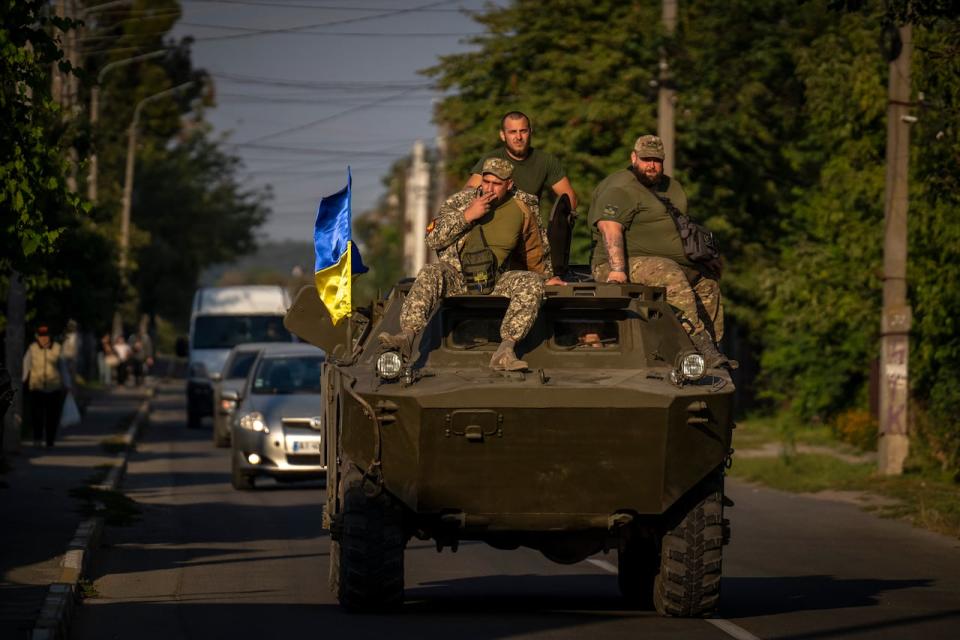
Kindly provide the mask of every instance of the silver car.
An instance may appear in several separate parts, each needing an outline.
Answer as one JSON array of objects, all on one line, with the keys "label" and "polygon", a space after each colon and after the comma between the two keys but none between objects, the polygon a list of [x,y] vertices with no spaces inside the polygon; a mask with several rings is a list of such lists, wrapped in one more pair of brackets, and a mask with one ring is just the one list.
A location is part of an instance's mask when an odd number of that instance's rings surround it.
[{"label": "silver car", "polygon": [[[277,344],[263,345],[247,378],[239,405],[232,419],[231,457],[232,485],[239,490],[252,490],[257,476],[270,476],[280,481],[323,478],[327,475],[322,456],[322,404],[320,380],[321,370],[325,356],[322,350],[306,344]],[[231,393],[224,392],[224,398],[231,397]]]},{"label": "silver car", "polygon": [[[211,376],[213,383],[213,444],[217,447],[229,447],[231,442],[230,423],[236,410],[238,402],[241,397],[248,374],[258,354],[267,343],[244,343],[234,347],[228,355],[222,371]],[[224,391],[229,392],[224,396]]]}]

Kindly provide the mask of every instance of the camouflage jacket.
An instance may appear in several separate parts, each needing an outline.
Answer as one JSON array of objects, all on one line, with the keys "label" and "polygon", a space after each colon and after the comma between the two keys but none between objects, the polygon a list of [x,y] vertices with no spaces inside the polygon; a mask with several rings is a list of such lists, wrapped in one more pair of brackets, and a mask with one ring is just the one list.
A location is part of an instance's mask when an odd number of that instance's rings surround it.
[{"label": "camouflage jacket", "polygon": [[[428,226],[426,238],[426,245],[436,251],[439,259],[459,271],[461,270],[460,254],[469,232],[476,224],[465,220],[464,212],[473,200],[476,193],[474,188],[460,190],[445,201],[436,217]],[[518,244],[508,258],[503,270],[527,270],[538,274],[545,279],[552,278],[553,272],[550,249],[546,231],[542,225],[538,213],[537,198],[515,188],[513,195],[524,214],[524,221],[521,234],[522,242]]]}]

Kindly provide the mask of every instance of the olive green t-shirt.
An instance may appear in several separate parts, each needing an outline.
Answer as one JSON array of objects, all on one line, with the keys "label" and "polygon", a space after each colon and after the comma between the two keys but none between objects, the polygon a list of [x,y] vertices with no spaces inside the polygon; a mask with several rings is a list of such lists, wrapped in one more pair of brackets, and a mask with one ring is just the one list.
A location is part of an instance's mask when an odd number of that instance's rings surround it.
[{"label": "olive green t-shirt", "polygon": [[472,174],[481,174],[483,163],[486,159],[495,157],[507,160],[514,165],[513,180],[518,188],[541,199],[543,190],[557,183],[566,175],[561,163],[554,155],[532,147],[526,158],[520,161],[514,159],[509,156],[505,148],[501,148],[484,154],[471,170]]},{"label": "olive green t-shirt", "polygon": [[463,249],[464,252],[477,251],[483,248],[479,230],[482,227],[487,244],[496,257],[498,265],[502,265],[520,242],[523,228],[524,214],[515,199],[511,197],[494,211],[489,213],[479,220],[477,225],[471,230]]},{"label": "olive green t-shirt", "polygon": [[[605,244],[597,227],[598,221],[609,220],[617,222],[623,225],[627,258],[641,256],[654,256],[667,257],[682,265],[694,266],[686,256],[676,226],[663,203],[655,197],[648,188],[641,184],[629,169],[623,169],[612,174],[603,180],[594,191],[588,217],[593,239],[592,265],[604,264],[608,259]],[[684,214],[687,210],[687,199],[680,183],[665,175],[655,189],[661,196],[665,196]]]}]

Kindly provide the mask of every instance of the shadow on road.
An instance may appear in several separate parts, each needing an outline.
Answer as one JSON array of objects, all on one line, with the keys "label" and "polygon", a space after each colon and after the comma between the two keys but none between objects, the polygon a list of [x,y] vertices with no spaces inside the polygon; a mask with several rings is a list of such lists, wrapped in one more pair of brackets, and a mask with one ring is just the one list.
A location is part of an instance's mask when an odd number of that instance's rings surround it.
[{"label": "shadow on road", "polygon": [[721,610],[720,615],[725,618],[745,618],[811,610],[823,610],[875,606],[879,604],[879,595],[888,591],[904,589],[929,587],[936,581],[924,578],[900,580],[866,579],[840,579],[827,575],[810,576],[780,577],[728,577],[723,578]]}]

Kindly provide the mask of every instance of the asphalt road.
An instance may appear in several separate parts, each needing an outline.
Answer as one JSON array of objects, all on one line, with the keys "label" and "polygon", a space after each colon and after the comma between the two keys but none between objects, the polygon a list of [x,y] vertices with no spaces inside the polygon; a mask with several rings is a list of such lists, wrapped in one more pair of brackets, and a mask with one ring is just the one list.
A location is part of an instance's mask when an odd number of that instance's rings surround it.
[{"label": "asphalt road", "polygon": [[295,637],[420,638],[449,634],[458,638],[637,638],[805,640],[839,638],[951,640],[960,636],[960,542],[866,514],[853,505],[781,493],[730,482],[727,491],[738,505],[727,512],[733,523],[733,542],[725,551],[722,607],[715,620],[675,620],[623,608],[617,592],[614,553],[571,566],[555,565],[533,550],[498,551],[481,544],[463,544],[458,552],[438,554],[430,543],[412,541],[406,554],[406,604],[398,614],[363,616],[342,613],[327,587],[329,537],[321,527],[322,485],[277,485],[266,481],[255,492],[237,492],[230,487],[228,450],[212,448],[210,430],[186,430],[182,386],[160,387],[148,429],[130,463],[123,490],[143,509],[140,521],[128,527],[108,527],[90,571],[95,592],[78,611],[71,636],[74,640],[118,638],[162,639]]}]

